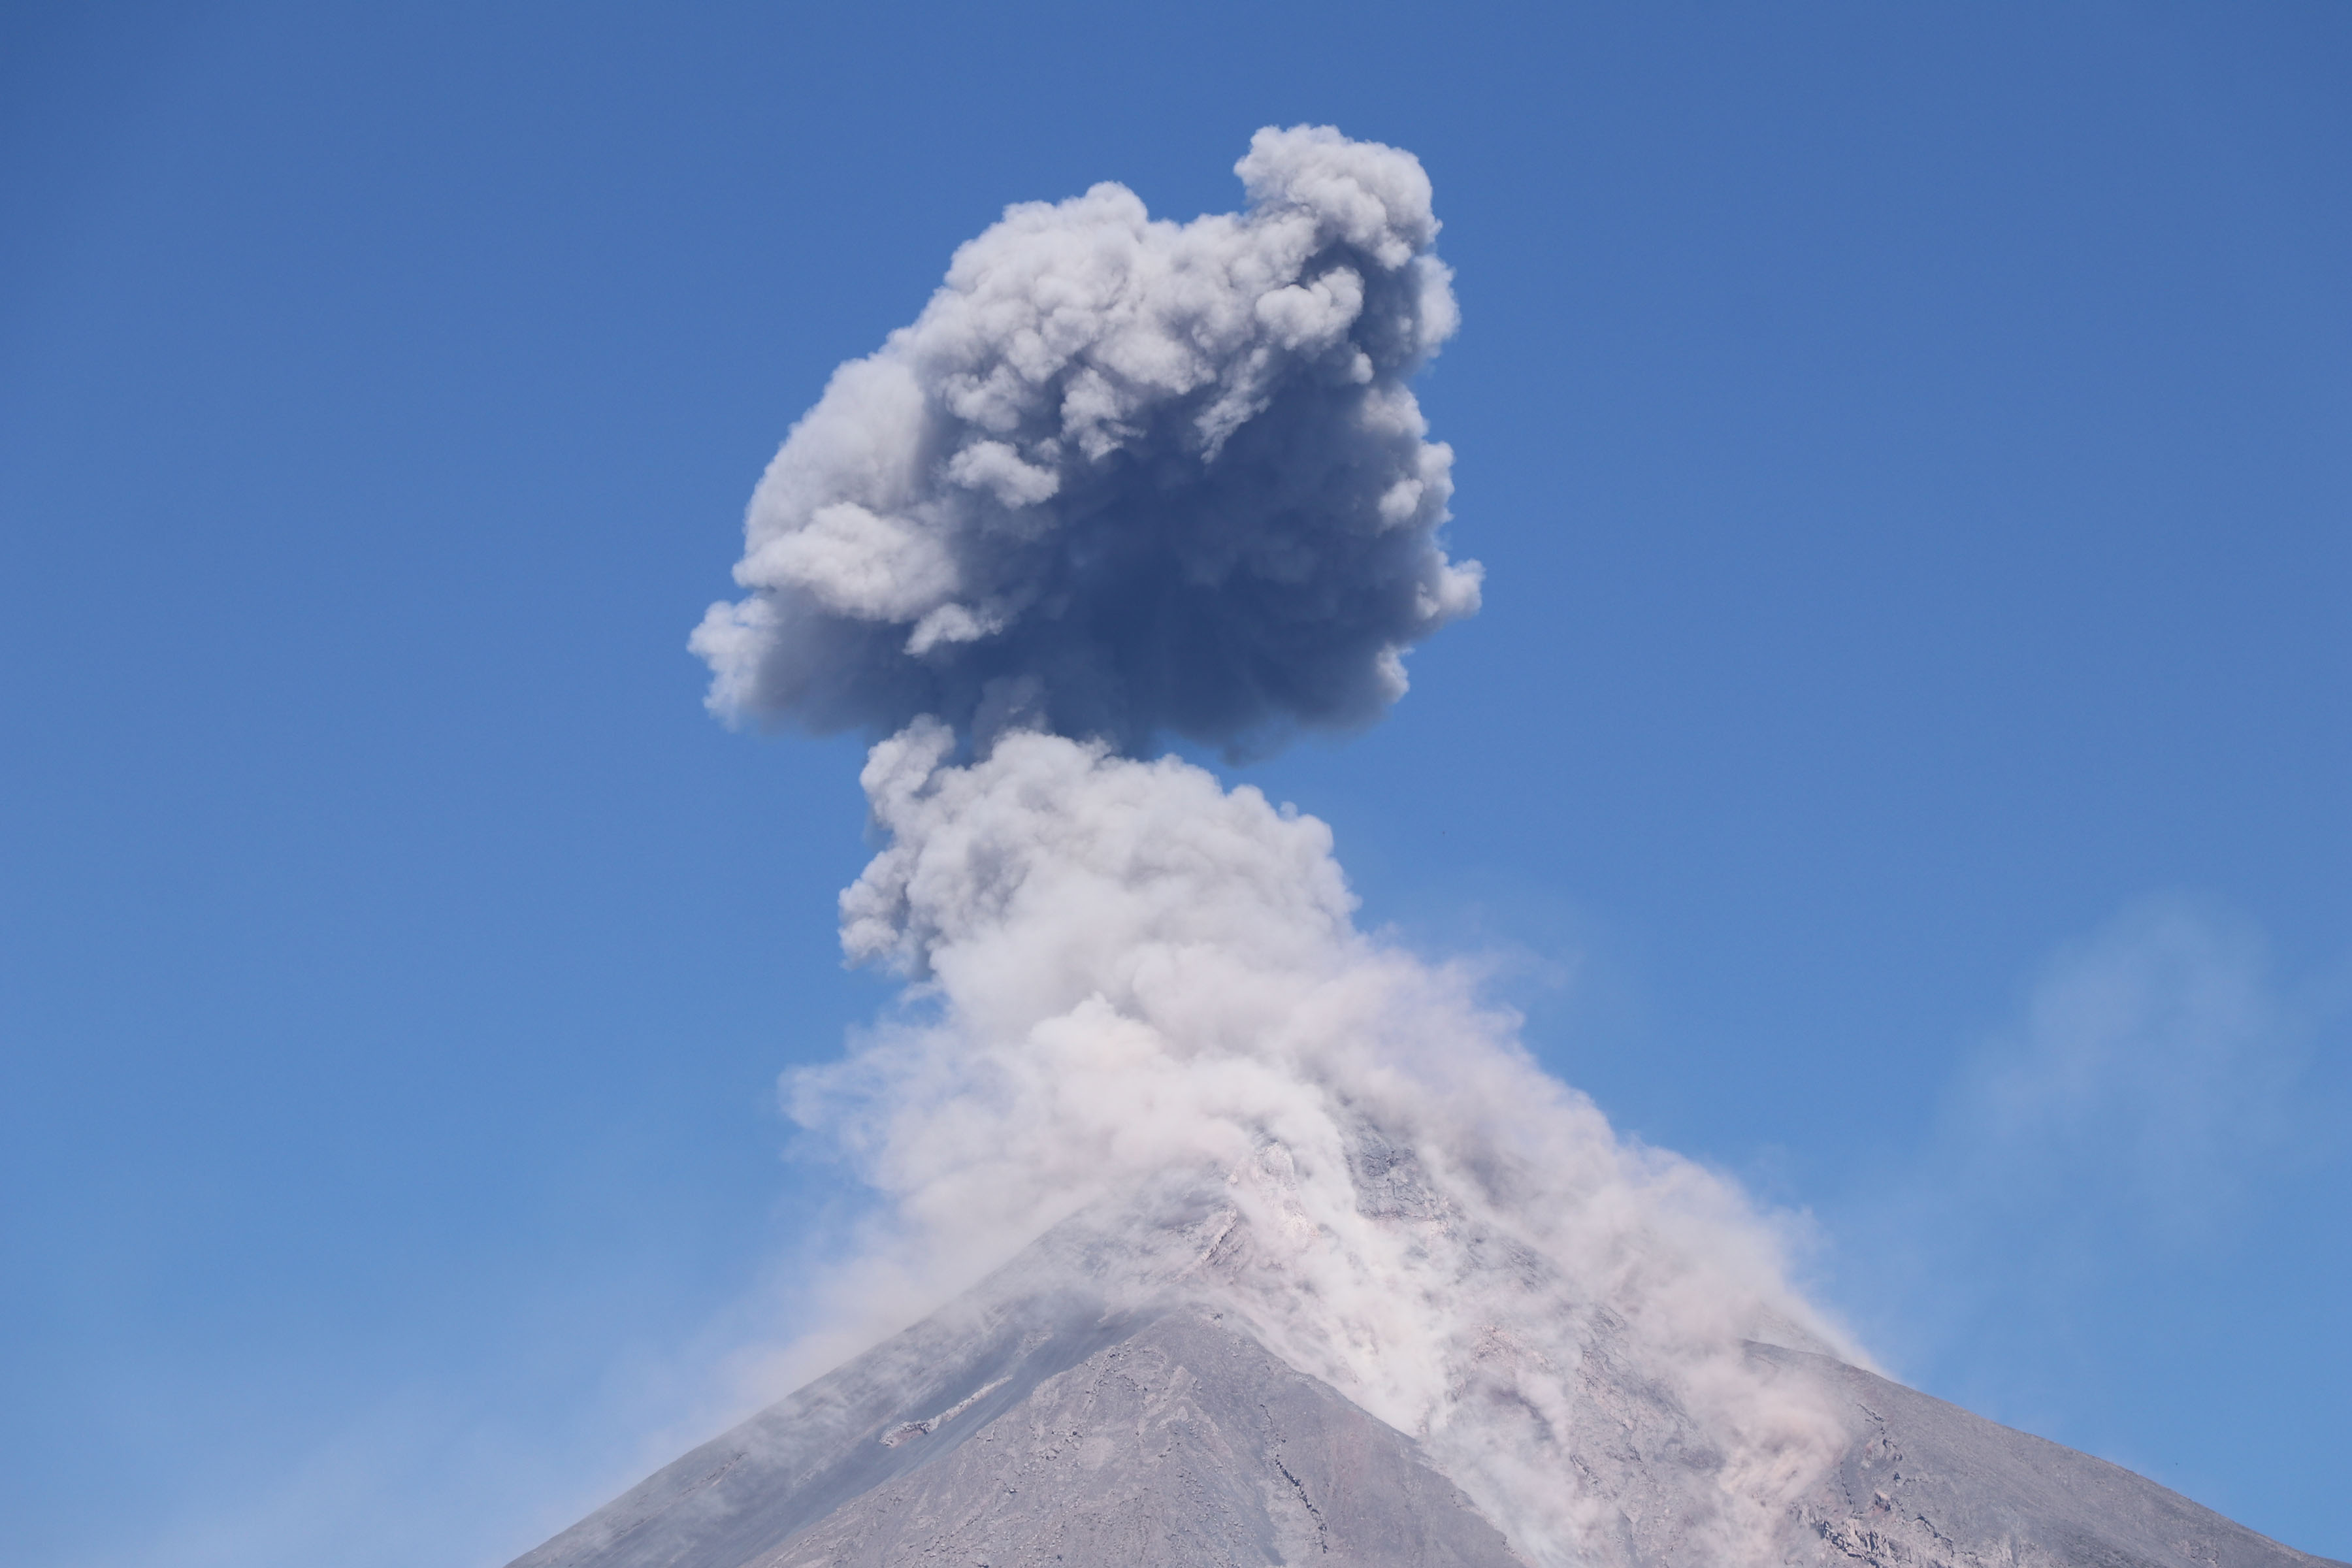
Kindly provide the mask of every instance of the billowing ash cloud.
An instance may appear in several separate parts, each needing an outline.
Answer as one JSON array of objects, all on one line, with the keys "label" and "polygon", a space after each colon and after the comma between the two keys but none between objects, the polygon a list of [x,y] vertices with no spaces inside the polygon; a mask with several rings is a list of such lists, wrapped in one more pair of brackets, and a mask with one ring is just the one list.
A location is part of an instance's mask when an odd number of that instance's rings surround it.
[{"label": "billowing ash cloud", "polygon": [[1407,382],[1456,326],[1426,174],[1411,153],[1304,127],[1260,131],[1239,165],[1248,208],[1181,224],[1150,218],[1134,193],[1109,183],[1059,205],[1023,204],[962,248],[922,315],[869,357],[845,364],[785,442],[753,497],[737,578],[750,596],[711,608],[691,645],[714,668],[711,705],[730,717],[885,732],[930,714],[984,742],[1005,727],[1042,728],[1138,752],[1167,732],[1249,750],[1299,726],[1345,729],[1374,720],[1404,690],[1403,651],[1478,603],[1479,568],[1449,562],[1435,539],[1450,499],[1450,448],[1433,442]]},{"label": "billowing ash cloud", "polygon": [[887,845],[842,900],[844,945],[853,958],[896,964],[913,981],[913,1010],[839,1064],[794,1078],[795,1113],[855,1152],[894,1215],[869,1263],[975,1272],[1055,1225],[1086,1227],[1085,1267],[1097,1288],[1189,1296],[1246,1324],[1277,1354],[1409,1434],[1534,1564],[1628,1563],[1627,1519],[1689,1562],[1768,1563],[1784,1511],[1846,1440],[1818,1391],[1783,1384],[1743,1349],[1752,1338],[1852,1354],[1785,1279],[1779,1232],[1729,1185],[1679,1157],[1620,1142],[1591,1100],[1541,1072],[1515,1040],[1512,1020],[1478,1006],[1465,979],[1359,931],[1326,826],[1173,758],[1146,763],[1042,732],[1007,733],[983,760],[959,766],[945,726],[926,721],[875,748],[863,779]]},{"label": "billowing ash cloud", "polygon": [[1092,1289],[1202,1297],[1287,1360],[1411,1435],[1535,1564],[1631,1562],[1627,1520],[1685,1562],[1765,1563],[1786,1506],[1845,1440],[1817,1395],[1780,1385],[1744,1341],[1834,1342],[1784,1276],[1777,1230],[1731,1187],[1682,1159],[1621,1142],[1590,1100],[1543,1074],[1464,978],[1360,932],[1324,825],[1179,761],[1133,757],[1167,732],[1247,750],[1297,727],[1363,723],[1402,693],[1403,650],[1477,604],[1478,570],[1442,553],[1450,467],[1405,384],[1455,325],[1425,176],[1409,153],[1304,129],[1260,132],[1240,166],[1248,210],[1171,225],[1115,184],[1059,205],[1022,205],[963,249],[920,320],[837,374],[779,453],[751,504],[742,603],[715,607],[696,635],[724,713],[884,731],[864,775],[883,851],[842,900],[847,952],[904,972],[908,1003],[838,1064],[794,1079],[795,1114],[855,1157],[886,1201],[878,1232],[850,1276],[945,1290],[1051,1231]]}]

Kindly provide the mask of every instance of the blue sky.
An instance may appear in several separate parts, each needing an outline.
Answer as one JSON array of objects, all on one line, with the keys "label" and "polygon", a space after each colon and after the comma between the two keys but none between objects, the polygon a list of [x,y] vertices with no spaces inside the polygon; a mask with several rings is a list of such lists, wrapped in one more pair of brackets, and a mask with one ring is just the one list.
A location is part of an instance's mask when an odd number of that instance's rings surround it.
[{"label": "blue sky", "polygon": [[856,742],[732,735],[708,718],[684,636],[727,581],[752,480],[832,367],[913,317],[955,247],[1011,203],[1120,179],[1168,216],[1231,208],[1251,131],[1308,121],[1412,149],[1431,170],[1465,324],[1419,390],[1457,458],[1454,550],[1486,563],[1486,609],[1414,655],[1414,691],[1377,730],[1235,773],[1330,821],[1373,924],[1489,963],[1542,1058],[1639,1135],[1709,1161],[1813,1221],[1817,1288],[1911,1382],[2148,1473],[2302,1548],[2352,1558],[2352,1363],[2340,1307],[2352,1285],[2352,18],[2336,6],[2146,4],[2072,5],[927,6],[18,6],[0,28],[0,1380],[12,1391],[0,1491],[36,1565],[501,1563],[738,1408],[854,1192],[790,1152],[776,1075],[831,1057],[886,990],[838,967],[832,899],[864,861]]}]

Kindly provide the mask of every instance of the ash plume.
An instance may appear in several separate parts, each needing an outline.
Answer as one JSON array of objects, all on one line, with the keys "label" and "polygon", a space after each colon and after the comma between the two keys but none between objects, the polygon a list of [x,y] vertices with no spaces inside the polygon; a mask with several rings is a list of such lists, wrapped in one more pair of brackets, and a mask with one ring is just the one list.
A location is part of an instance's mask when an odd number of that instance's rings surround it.
[{"label": "ash plume", "polygon": [[1405,689],[1404,650],[1478,605],[1479,567],[1449,562],[1436,539],[1451,491],[1449,447],[1432,441],[1408,382],[1457,325],[1426,175],[1411,153],[1306,127],[1259,132],[1239,164],[1247,210],[1181,223],[1151,219],[1134,193],[1110,183],[1061,204],[1024,203],[961,249],[921,316],[869,357],[844,364],[782,446],[751,500],[737,580],[750,596],[713,606],[691,642],[714,670],[710,705],[729,717],[886,733],[929,714],[983,742],[1009,725],[1103,739],[1131,753],[1169,734],[1250,751],[1300,727],[1345,729],[1372,721]]},{"label": "ash plume", "polygon": [[845,952],[905,975],[905,1002],[837,1064],[790,1080],[794,1115],[856,1161],[885,1205],[852,1280],[932,1301],[1052,1232],[1051,1266],[1114,1298],[1185,1298],[1239,1322],[1276,1355],[1410,1436],[1531,1563],[1769,1560],[1790,1505],[1847,1440],[1834,1412],[1748,1352],[1750,1341],[1852,1353],[1787,1280],[1780,1226],[1697,1165],[1619,1139],[1590,1100],[1545,1075],[1465,975],[1362,933],[1324,824],[1149,748],[1170,734],[1250,751],[1303,727],[1363,724],[1402,692],[1404,650],[1477,605],[1478,570],[1443,552],[1451,452],[1430,441],[1407,381],[1456,325],[1425,175],[1410,153],[1307,128],[1259,132],[1240,165],[1248,210],[1172,225],[1114,184],[1058,205],[1024,205],[964,248],[918,321],[839,372],[778,453],[751,506],[740,603],[715,606],[694,637],[724,715],[880,732],[863,777],[882,849],[841,902]]}]

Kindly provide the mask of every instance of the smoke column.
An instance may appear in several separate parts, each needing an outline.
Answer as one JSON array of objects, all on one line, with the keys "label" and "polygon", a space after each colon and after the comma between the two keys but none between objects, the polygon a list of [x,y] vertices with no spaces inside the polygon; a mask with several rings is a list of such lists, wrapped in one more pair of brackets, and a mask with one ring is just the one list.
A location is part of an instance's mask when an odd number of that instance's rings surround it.
[{"label": "smoke column", "polygon": [[840,902],[846,954],[902,973],[906,998],[839,1063],[790,1080],[794,1114],[850,1153],[888,1205],[867,1262],[948,1280],[1003,1260],[1044,1235],[1084,1240],[1036,1254],[1109,1297],[1185,1294],[1239,1318],[1277,1353],[1410,1435],[1536,1564],[1631,1561],[1630,1520],[1688,1561],[1771,1562],[1783,1510],[1845,1441],[1826,1408],[1742,1351],[1751,1338],[1857,1357],[1786,1281],[1780,1233],[1730,1185],[1679,1157],[1621,1142],[1586,1097],[1543,1074],[1465,977],[1361,931],[1325,825],[1149,748],[1162,734],[1262,748],[1298,727],[1363,724],[1402,692],[1404,650],[1477,604],[1477,570],[1444,555],[1449,466],[1405,384],[1456,322],[1425,175],[1410,153],[1305,128],[1259,132],[1240,165],[1247,210],[1171,225],[1108,184],[1060,205],[1024,205],[963,248],[918,322],[840,372],[784,444],[751,505],[740,603],[715,606],[696,635],[722,714],[881,731],[862,776],[883,849]]}]

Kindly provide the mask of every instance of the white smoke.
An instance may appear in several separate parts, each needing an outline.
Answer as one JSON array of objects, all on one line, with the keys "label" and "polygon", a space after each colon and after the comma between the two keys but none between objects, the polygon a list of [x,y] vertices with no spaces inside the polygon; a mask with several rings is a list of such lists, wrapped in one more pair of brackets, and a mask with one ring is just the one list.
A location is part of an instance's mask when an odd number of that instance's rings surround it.
[{"label": "white smoke", "polygon": [[1785,1281],[1778,1234],[1726,1183],[1677,1157],[1624,1144],[1587,1099],[1542,1073],[1461,976],[1360,933],[1326,826],[1173,759],[1141,763],[1058,736],[1011,733],[982,762],[951,766],[952,733],[927,720],[875,748],[863,781],[888,845],[841,901],[847,952],[902,967],[924,1017],[879,1031],[844,1064],[795,1078],[796,1112],[857,1150],[868,1177],[892,1202],[907,1255],[961,1262],[999,1258],[1069,1215],[1112,1240],[1088,1257],[1125,1289],[1191,1291],[1249,1323],[1272,1349],[1409,1434],[1538,1563],[1610,1560],[1609,1532],[1624,1515],[1666,1521],[1667,1540],[1701,1558],[1759,1561],[1789,1503],[1843,1445],[1830,1414],[1744,1354],[1754,1337],[1824,1349],[1835,1336]]},{"label": "white smoke", "polygon": [[2174,896],[2141,900],[2053,958],[2017,1027],[1987,1044],[1956,1089],[1950,1133],[1967,1148],[1938,1174],[1972,1177],[1988,1208],[2004,1193],[2033,1206],[2051,1191],[2069,1193],[2068,1213],[2097,1212],[2108,1226],[2122,1218],[2174,1237],[2202,1231],[2227,1210],[2243,1183],[2291,1138],[2294,1084],[2304,1062],[2301,1026],[2272,979],[2262,933],[2248,921]]},{"label": "white smoke", "polygon": [[1366,722],[1403,690],[1402,651],[1477,603],[1478,569],[1444,556],[1450,451],[1431,442],[1406,382],[1456,323],[1424,174],[1409,153],[1307,128],[1260,132],[1241,164],[1249,210],[1174,226],[1113,184],[1057,206],[1022,205],[962,251],[920,320],[837,375],[784,445],[753,500],[740,579],[752,596],[714,608],[696,635],[723,712],[886,731],[863,775],[883,850],[841,902],[847,953],[904,972],[908,1005],[835,1066],[792,1080],[795,1114],[851,1153],[890,1207],[869,1264],[953,1282],[1051,1232],[1090,1238],[1062,1253],[1104,1290],[1196,1296],[1406,1433],[1537,1563],[1773,1560],[1789,1506],[1846,1441],[1821,1398],[1743,1349],[1749,1339],[1837,1350],[1836,1335],[1787,1283],[1779,1226],[1689,1161],[1622,1142],[1589,1100],[1542,1073],[1465,976],[1362,933],[1325,825],[1179,761],[1135,758],[1169,731],[1247,750],[1301,726]]},{"label": "white smoke", "polygon": [[[2227,1277],[2242,1266],[2222,1266],[2252,1203],[2286,1200],[2274,1184],[2304,1181],[2330,1118],[2307,1080],[2322,1008],[2275,975],[2263,931],[2242,915],[2176,894],[2139,900],[2052,952],[2011,1022],[1979,1042],[1950,1082],[1935,1124],[1840,1219],[1840,1232],[1874,1259],[1861,1288],[1882,1293],[1870,1313],[1911,1342],[1906,1361],[1995,1366],[2008,1391],[1981,1387],[1985,1399],[2012,1403],[2021,1363],[2039,1352],[2016,1326],[2084,1317],[2084,1291],[2185,1270]],[[2047,1373],[2037,1399],[2074,1369]]]},{"label": "white smoke", "polygon": [[1449,448],[1432,443],[1407,381],[1457,324],[1424,172],[1408,153],[1302,128],[1260,132],[1239,165],[1249,210],[1179,224],[1152,220],[1131,191],[1108,183],[1062,205],[1024,204],[957,253],[945,282],[918,320],[870,357],[845,364],[778,453],[751,502],[737,579],[751,596],[711,608],[692,644],[714,668],[711,705],[725,714],[887,732],[925,713],[986,736],[1007,723],[1030,723],[1140,751],[1160,731],[1248,749],[1298,725],[1346,728],[1372,721],[1404,689],[1403,650],[1478,604],[1478,567],[1449,563],[1434,540],[1451,493]]}]

